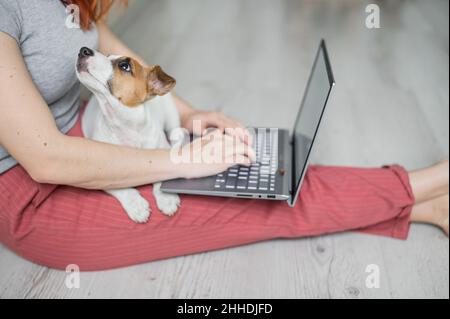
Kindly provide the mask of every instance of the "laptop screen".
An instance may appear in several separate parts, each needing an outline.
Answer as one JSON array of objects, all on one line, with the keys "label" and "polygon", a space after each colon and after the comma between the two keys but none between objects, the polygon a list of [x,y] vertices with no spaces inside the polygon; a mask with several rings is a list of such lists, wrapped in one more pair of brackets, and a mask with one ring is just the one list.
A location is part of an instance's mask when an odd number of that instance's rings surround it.
[{"label": "laptop screen", "polygon": [[324,40],[322,40],[314,62],[301,105],[295,124],[293,134],[293,165],[292,206],[297,199],[302,181],[307,169],[308,161],[311,151],[325,108],[329,95],[334,84],[334,80]]}]

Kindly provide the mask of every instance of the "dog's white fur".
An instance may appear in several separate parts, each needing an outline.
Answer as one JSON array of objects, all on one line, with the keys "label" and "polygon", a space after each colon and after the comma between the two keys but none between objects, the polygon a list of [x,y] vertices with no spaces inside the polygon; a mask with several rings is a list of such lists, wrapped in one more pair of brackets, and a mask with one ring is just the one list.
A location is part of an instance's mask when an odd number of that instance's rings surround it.
[{"label": "dog's white fur", "polygon": [[[180,126],[179,114],[173,99],[170,93],[163,96],[157,96],[135,107],[124,106],[109,90],[108,82],[113,75],[112,61],[119,56],[105,56],[97,52],[87,60],[87,72],[77,72],[78,79],[95,95],[90,99],[82,118],[82,129],[85,137],[91,139],[103,142],[140,148],[152,149],[171,148],[170,144],[165,134]],[[115,197],[121,204],[131,219],[138,223],[143,223],[148,220],[151,210],[148,203],[135,188],[131,188],[107,190],[105,191]],[[178,209],[180,202],[178,195],[163,193],[160,189],[161,183],[153,183],[153,193],[159,210],[166,215],[173,215]]]}]

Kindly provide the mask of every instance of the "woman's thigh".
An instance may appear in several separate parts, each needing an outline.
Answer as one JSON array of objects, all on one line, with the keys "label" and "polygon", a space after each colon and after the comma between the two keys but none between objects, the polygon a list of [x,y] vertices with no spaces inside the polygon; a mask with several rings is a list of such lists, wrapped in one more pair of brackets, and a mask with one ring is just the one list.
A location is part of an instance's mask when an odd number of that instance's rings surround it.
[{"label": "woman's thigh", "polygon": [[168,217],[159,212],[154,199],[151,185],[139,187],[140,192],[149,202],[152,209],[151,217],[148,223],[138,224],[130,220],[118,201],[102,191],[87,190],[73,187],[39,184],[32,180],[22,167],[18,166],[0,177],[0,186],[6,191],[0,199],[0,241],[25,258],[46,266],[63,269],[69,264],[77,264],[83,270],[94,270],[112,268],[165,258],[232,246],[280,236],[279,221],[273,225],[263,217],[268,206],[247,200],[194,196],[181,196],[181,207],[175,216]]}]

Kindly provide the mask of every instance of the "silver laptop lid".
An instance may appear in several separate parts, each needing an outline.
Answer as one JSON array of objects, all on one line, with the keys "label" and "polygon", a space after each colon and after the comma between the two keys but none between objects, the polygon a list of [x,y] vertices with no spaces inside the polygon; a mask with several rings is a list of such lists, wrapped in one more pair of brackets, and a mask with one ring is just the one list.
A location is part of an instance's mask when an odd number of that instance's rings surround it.
[{"label": "silver laptop lid", "polygon": [[293,130],[292,144],[293,152],[291,200],[290,205],[293,206],[298,198],[302,183],[307,170],[309,157],[318,131],[331,90],[335,83],[324,39],[321,41],[305,91]]}]

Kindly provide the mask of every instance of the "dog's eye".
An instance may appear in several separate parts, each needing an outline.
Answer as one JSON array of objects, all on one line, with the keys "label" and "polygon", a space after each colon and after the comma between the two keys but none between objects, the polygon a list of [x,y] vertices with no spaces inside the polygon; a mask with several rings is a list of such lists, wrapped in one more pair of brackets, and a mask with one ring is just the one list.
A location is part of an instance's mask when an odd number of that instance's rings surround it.
[{"label": "dog's eye", "polygon": [[130,63],[126,61],[123,61],[118,64],[118,65],[120,69],[126,72],[131,72],[131,67]]}]

